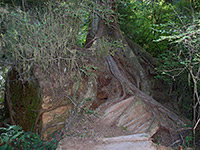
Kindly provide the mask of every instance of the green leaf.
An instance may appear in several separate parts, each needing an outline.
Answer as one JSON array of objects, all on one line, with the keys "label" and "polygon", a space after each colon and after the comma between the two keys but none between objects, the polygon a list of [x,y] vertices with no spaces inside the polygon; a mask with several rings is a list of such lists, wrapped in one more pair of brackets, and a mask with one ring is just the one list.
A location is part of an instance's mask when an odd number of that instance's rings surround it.
[{"label": "green leaf", "polygon": [[21,132],[17,132],[14,136],[11,137],[13,138],[10,138],[10,141],[12,141],[19,137],[20,136],[24,134],[24,131],[19,131]]}]

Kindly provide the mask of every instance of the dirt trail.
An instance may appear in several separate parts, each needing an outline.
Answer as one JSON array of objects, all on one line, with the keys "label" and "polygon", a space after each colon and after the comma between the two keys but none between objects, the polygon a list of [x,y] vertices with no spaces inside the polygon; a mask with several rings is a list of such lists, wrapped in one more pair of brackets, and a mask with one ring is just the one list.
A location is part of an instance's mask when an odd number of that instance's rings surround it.
[{"label": "dirt trail", "polygon": [[[104,109],[100,109],[102,110],[96,110],[93,114],[84,116],[84,117],[79,118],[77,122],[67,133],[65,138],[60,142],[58,147],[57,150],[166,150],[170,149],[163,146],[154,144],[151,140],[151,135],[148,133],[134,133],[123,126],[118,126],[114,123],[110,124],[106,123],[105,118],[108,119]],[[116,104],[114,104],[112,108],[119,105],[120,102]],[[130,97],[129,99],[126,100],[130,100]]]}]

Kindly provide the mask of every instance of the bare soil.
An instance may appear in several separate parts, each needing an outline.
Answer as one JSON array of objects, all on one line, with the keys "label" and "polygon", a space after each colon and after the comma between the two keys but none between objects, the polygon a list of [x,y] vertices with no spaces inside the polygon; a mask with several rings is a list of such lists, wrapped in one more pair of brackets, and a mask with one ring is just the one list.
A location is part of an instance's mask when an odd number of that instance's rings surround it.
[{"label": "bare soil", "polygon": [[109,149],[122,150],[155,150],[159,149],[162,150],[169,149],[164,147],[154,145],[153,147],[150,139],[150,141],[144,140],[138,141],[135,143],[128,141],[110,143],[112,142],[106,142],[102,139],[107,139],[115,137],[119,137],[123,136],[132,135],[131,132],[127,131],[126,128],[120,127],[115,126],[115,125],[111,126],[104,124],[100,119],[103,114],[97,111],[93,113],[95,114],[85,115],[77,119],[78,121],[73,126],[66,134],[64,139],[60,142],[58,147],[57,150],[105,150]]}]

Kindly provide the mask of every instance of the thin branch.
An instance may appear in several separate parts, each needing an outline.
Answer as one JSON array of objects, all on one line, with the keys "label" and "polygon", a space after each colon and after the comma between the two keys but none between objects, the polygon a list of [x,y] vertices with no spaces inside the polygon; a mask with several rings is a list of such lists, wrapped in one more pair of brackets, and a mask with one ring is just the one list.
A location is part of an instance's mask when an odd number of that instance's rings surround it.
[{"label": "thin branch", "polygon": [[193,130],[196,130],[198,123],[199,125],[200,119],[200,118],[199,118],[194,127]]},{"label": "thin branch", "polygon": [[26,1],[22,0],[22,6],[24,12],[25,10],[25,2]]}]

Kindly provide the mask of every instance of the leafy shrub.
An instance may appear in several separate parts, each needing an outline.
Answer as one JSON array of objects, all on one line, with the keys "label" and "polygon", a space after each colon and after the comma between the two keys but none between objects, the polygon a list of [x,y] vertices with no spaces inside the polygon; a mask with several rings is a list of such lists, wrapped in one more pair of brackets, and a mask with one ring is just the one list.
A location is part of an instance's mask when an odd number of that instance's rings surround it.
[{"label": "leafy shrub", "polygon": [[[156,57],[159,63],[155,69],[157,70],[157,74],[156,78],[164,80],[168,84],[170,88],[169,93],[170,98],[168,102],[174,103],[179,108],[182,113],[191,119],[193,118],[192,113],[193,98],[194,86],[192,76],[189,70],[189,66],[193,68],[193,72],[196,73],[198,72],[199,57],[199,24],[199,16],[198,12],[199,6],[197,1],[192,2],[184,0],[167,2],[163,0],[153,1],[145,0],[147,1],[125,0],[119,5],[120,21],[120,27],[123,32],[131,39],[147,50],[149,52],[155,57]],[[159,39],[159,42],[155,42],[155,39]]]},{"label": "leafy shrub", "polygon": [[55,66],[58,66],[58,69],[61,70],[61,64],[67,64],[64,66],[67,66],[66,70],[69,71],[75,66],[75,61],[80,59],[75,57],[78,52],[75,48],[75,45],[77,45],[77,41],[80,42],[79,37],[81,32],[80,28],[83,24],[82,18],[89,13],[79,8],[84,4],[81,3],[79,7],[74,2],[64,3],[56,2],[52,3],[48,2],[43,10],[44,11],[38,11],[36,8],[28,11],[23,11],[19,8],[7,8],[7,11],[0,10],[0,24],[4,27],[4,32],[0,34],[0,56],[2,59],[0,63],[9,66],[14,66],[19,73],[24,75],[23,78],[28,77],[28,73],[32,75],[31,70],[35,67],[39,68],[47,74],[47,67],[50,72],[52,71],[55,72]]},{"label": "leafy shrub", "polygon": [[1,133],[0,136],[0,149],[11,150],[28,150],[32,149],[39,150],[43,149],[48,150],[52,150],[56,149],[57,145],[57,142],[54,140],[50,142],[46,142],[41,140],[40,136],[34,133],[30,132],[24,132],[22,129],[22,127],[14,125],[8,125],[8,128],[0,128]]},{"label": "leafy shrub", "polygon": [[[182,97],[182,103],[188,104],[184,107],[185,113],[189,110],[193,110],[193,116],[189,119],[193,119],[194,131],[197,126],[200,119],[199,110],[199,104],[200,76],[200,13],[194,11],[191,15],[183,13],[177,14],[177,18],[181,21],[178,25],[173,22],[169,22],[166,24],[170,30],[164,31],[168,32],[168,36],[164,35],[160,37],[157,41],[162,41],[166,40],[171,44],[171,48],[168,53],[166,51],[162,56],[163,61],[159,66],[159,70],[162,74],[160,75],[164,78],[172,77],[171,82],[177,87],[176,91],[183,91],[179,93],[179,97]],[[185,95],[190,95],[189,97]],[[193,109],[192,107],[193,104]]]},{"label": "leafy shrub", "polygon": [[[120,16],[119,20],[121,30],[125,33],[125,35],[141,46],[155,57],[160,57],[158,56],[171,48],[171,46],[168,41],[161,41],[158,43],[152,42],[161,36],[165,36],[170,35],[171,30],[173,30],[176,26],[182,26],[188,21],[192,20],[192,14],[199,9],[198,1],[191,2],[186,0],[174,1],[170,3],[165,0],[152,1],[150,0],[141,1],[133,0],[124,0],[119,4],[118,9]],[[174,28],[172,28],[167,24],[173,24]]]},{"label": "leafy shrub", "polygon": [[136,0],[132,1],[126,0],[126,1],[122,3],[119,5],[120,21],[120,27],[123,32],[131,39],[141,46],[149,52],[154,56],[157,57],[164,51],[168,48],[168,44],[165,40],[160,43],[154,43],[153,40],[157,39],[161,34],[161,33],[154,31],[156,30],[160,31],[165,29],[166,27],[160,25],[164,24],[170,20],[175,17],[175,15],[170,5],[171,4],[166,3],[162,0],[156,1],[157,2],[147,1],[138,1]]}]

